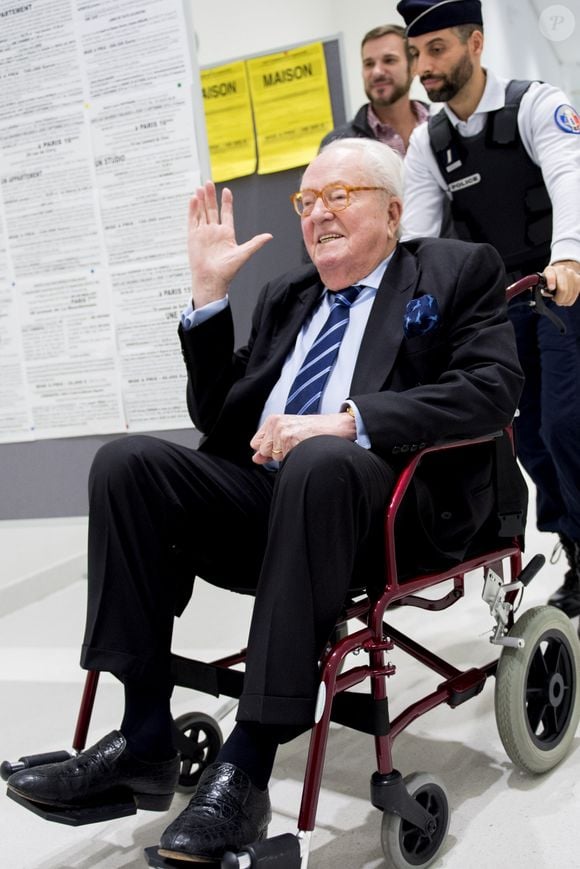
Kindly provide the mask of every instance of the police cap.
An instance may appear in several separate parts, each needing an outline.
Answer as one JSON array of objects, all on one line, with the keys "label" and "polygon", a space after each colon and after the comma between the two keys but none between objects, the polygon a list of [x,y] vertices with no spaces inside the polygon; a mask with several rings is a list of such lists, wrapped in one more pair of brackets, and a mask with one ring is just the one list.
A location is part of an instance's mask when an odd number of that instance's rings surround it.
[{"label": "police cap", "polygon": [[406,35],[410,37],[463,24],[482,24],[481,0],[400,0],[397,6],[397,10],[403,18],[407,26]]}]

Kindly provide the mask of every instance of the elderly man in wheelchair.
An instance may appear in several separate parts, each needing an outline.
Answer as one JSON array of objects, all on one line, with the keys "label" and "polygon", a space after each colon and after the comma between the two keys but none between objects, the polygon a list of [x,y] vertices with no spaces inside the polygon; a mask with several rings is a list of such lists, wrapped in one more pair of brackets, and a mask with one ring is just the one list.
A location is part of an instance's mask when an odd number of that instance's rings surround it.
[{"label": "elderly man in wheelchair", "polygon": [[[137,808],[164,812],[172,801],[180,770],[170,709],[172,624],[189,601],[194,577],[256,595],[235,727],[213,761],[204,769],[190,803],[163,833],[158,849],[151,849],[152,866],[224,860],[223,865],[259,865],[252,847],[240,864],[223,855],[264,840],[271,813],[268,785],[278,747],[330,715],[319,686],[325,649],[353,588],[367,588],[371,604],[384,598],[386,567],[388,603],[406,602],[421,584],[392,578],[439,568],[446,575],[490,543],[513,556],[523,531],[526,496],[508,436],[494,436],[511,425],[523,383],[511,326],[506,317],[505,278],[500,258],[491,247],[435,238],[399,243],[401,211],[401,160],[389,148],[369,140],[341,140],[328,145],[309,165],[293,201],[311,263],[270,281],[259,296],[247,345],[235,350],[228,287],[244,263],[272,238],[267,233],[238,244],[234,231],[232,192],[224,188],[220,203],[210,181],[190,201],[188,247],[192,278],[192,304],[182,315],[179,334],[188,375],[187,399],[191,418],[204,435],[198,450],[138,435],[105,444],[95,458],[90,477],[88,610],[81,665],[91,671],[110,670],[124,685],[126,711],[118,729],[70,759],[15,771],[8,780],[8,794],[32,810],[81,812],[127,795]],[[396,560],[385,544],[385,513],[402,469],[440,443],[405,483]],[[358,644],[371,652],[374,676],[387,674],[380,616],[373,635]],[[440,822],[413,813],[406,795],[397,811],[432,837]],[[453,671],[447,702],[478,691],[482,678],[460,680]],[[376,804],[387,811],[392,803],[377,786]],[[440,829],[423,863],[434,856],[441,842]],[[447,450],[446,444],[469,438],[470,446]],[[380,786],[392,773],[383,756]],[[508,493],[508,509],[497,506],[501,492]],[[341,678],[333,664],[330,690]],[[498,638],[505,635],[506,618],[498,622]]]}]

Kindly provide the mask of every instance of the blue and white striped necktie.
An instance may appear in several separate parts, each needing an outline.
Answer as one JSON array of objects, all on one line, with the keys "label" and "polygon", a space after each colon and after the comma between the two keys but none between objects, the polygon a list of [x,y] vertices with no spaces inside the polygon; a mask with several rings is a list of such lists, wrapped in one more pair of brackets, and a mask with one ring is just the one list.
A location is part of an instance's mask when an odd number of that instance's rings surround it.
[{"label": "blue and white striped necktie", "polygon": [[362,286],[354,286],[332,293],[333,298],[329,315],[303,362],[290,389],[285,409],[286,414],[314,414],[318,412],[321,398],[327,381],[338,354],[339,348],[349,321],[350,308],[363,288]]}]

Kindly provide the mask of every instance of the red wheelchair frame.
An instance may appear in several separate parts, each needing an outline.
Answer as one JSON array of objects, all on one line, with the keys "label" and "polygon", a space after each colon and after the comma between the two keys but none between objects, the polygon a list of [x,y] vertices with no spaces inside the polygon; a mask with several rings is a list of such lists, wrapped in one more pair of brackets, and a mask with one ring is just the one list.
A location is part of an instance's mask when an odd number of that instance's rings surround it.
[{"label": "red wheelchair frame", "polygon": [[[398,511],[419,464],[428,454],[492,442],[499,434],[428,447],[416,452],[399,476],[386,512],[385,529],[386,581],[382,594],[375,601],[368,597],[347,601],[337,634],[343,634],[347,622],[354,620],[364,623],[361,628],[341,638],[329,648],[321,663],[317,720],[312,730],[298,821],[298,836],[284,835],[250,845],[249,850],[237,855],[227,853],[221,867],[267,866],[294,869],[307,866],[309,834],[314,830],[330,724],[334,721],[374,734],[377,762],[377,769],[371,779],[371,800],[376,807],[396,815],[424,830],[425,841],[437,845],[430,862],[438,851],[447,831],[434,825],[431,816],[408,792],[401,775],[393,766],[393,743],[398,734],[423,714],[445,702],[454,708],[482,691],[487,677],[496,673],[497,657],[484,666],[460,670],[383,621],[386,611],[395,605],[410,605],[436,611],[448,608],[464,596],[465,574],[480,568],[493,570],[496,575],[503,576],[503,562],[509,558],[510,584],[515,585],[507,594],[507,606],[513,604],[521,586],[521,552],[517,540],[446,570],[422,575],[399,581],[396,557],[395,526]],[[245,661],[245,649],[228,657],[207,663],[172,656],[174,684],[214,694],[239,697],[242,689],[243,672],[231,669]],[[396,673],[395,666],[386,661],[386,653],[396,648],[402,650],[443,678],[436,690],[411,704],[389,723],[387,679]],[[77,752],[84,748],[100,673],[93,671],[87,674],[73,745]],[[336,709],[337,701],[348,689],[370,679],[370,695],[355,693],[348,695],[347,709]],[[454,586],[439,599],[421,598],[418,593],[451,580]],[[158,857],[155,847],[145,851],[150,866],[173,867],[180,864]],[[346,656],[363,651],[369,656],[369,662],[345,668]],[[514,614],[510,611],[506,628],[512,628]],[[544,564],[541,560],[534,564],[533,573]],[[209,756],[203,760],[203,768],[214,759]],[[440,800],[446,801],[445,794],[438,794]]]},{"label": "red wheelchair frame", "polygon": [[[548,697],[546,714],[530,716],[527,680],[521,685],[515,714],[508,710],[500,735],[513,762],[530,772],[542,772],[559,762],[567,751],[580,717],[580,696],[577,691],[577,675],[580,671],[580,644],[565,615],[549,607],[538,607],[514,623],[514,606],[519,593],[543,565],[543,556],[535,556],[523,572],[518,538],[446,570],[399,579],[396,555],[395,527],[398,511],[421,460],[433,453],[491,443],[503,433],[422,448],[412,456],[397,481],[385,517],[386,582],[379,598],[355,598],[347,602],[334,642],[327,650],[320,665],[320,684],[315,723],[312,729],[296,835],[287,834],[247,845],[239,854],[225,853],[221,869],[246,869],[263,866],[279,869],[307,869],[310,836],[314,828],[331,720],[374,735],[378,770],[371,777],[371,802],[383,812],[383,848],[394,866],[428,866],[439,854],[446,836],[450,814],[444,789],[436,780],[408,786],[393,764],[393,740],[411,723],[430,710],[445,703],[454,708],[478,694],[491,674],[498,677],[502,666],[512,672],[513,660],[528,643],[527,656],[543,656],[542,647],[553,643],[564,662],[546,674],[545,684],[531,686]],[[433,611],[447,609],[465,595],[465,575],[482,567],[489,586],[486,599],[498,624],[492,641],[503,647],[502,654],[484,665],[461,670],[416,642],[385,621],[386,611],[396,606],[414,606]],[[240,697],[244,673],[233,668],[245,660],[245,650],[209,664],[172,656],[173,683],[213,694]],[[387,680],[395,674],[395,666],[386,660],[386,654],[397,647],[442,678],[436,689],[389,720]],[[75,825],[136,813],[132,803],[107,807],[99,814],[55,812],[17,800],[45,818]],[[85,745],[100,673],[94,671],[87,674],[72,746],[79,753]],[[508,299],[532,288],[532,303],[543,313],[542,277],[535,274],[507,288]],[[215,757],[189,745],[185,733],[177,734],[182,757],[190,756],[199,767],[196,778]],[[530,745],[519,745],[509,722],[512,717],[528,716]],[[159,857],[155,847],[144,852],[151,867],[175,867],[184,865]],[[23,766],[63,759],[55,754],[21,759],[21,763],[3,770],[3,775]],[[450,580],[453,587],[439,598],[421,597],[420,593]],[[368,662],[347,667],[347,655],[360,652],[368,654]],[[368,678],[370,695],[347,691]],[[363,627],[346,634],[346,623],[356,619]],[[509,560],[509,582],[503,583],[503,565]]]}]

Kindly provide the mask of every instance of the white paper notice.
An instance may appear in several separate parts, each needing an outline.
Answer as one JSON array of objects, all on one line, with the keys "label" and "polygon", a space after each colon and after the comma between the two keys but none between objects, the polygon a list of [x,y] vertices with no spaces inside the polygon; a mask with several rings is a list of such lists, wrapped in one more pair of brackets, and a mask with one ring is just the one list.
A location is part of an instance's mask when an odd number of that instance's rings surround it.
[{"label": "white paper notice", "polygon": [[0,379],[0,442],[27,440],[32,439],[32,420],[30,414],[22,356],[21,334],[17,314],[16,295],[6,281],[0,281],[0,371],[2,375]]},{"label": "white paper notice", "polygon": [[4,219],[0,211],[0,287],[4,287],[8,281],[8,271],[7,248]]},{"label": "white paper notice", "polygon": [[180,428],[190,425],[186,404],[186,372],[176,334],[179,311],[186,307],[191,294],[191,280],[188,266],[185,262],[121,272],[113,275],[113,293],[126,417],[131,430]]},{"label": "white paper notice", "polygon": [[87,268],[98,264],[101,259],[99,226],[94,189],[88,131],[85,126],[82,109],[75,109],[65,114],[49,116],[3,125],[0,131],[2,158],[0,180],[8,233],[8,243],[16,276],[20,277]]},{"label": "white paper notice", "polygon": [[192,66],[182,0],[0,0],[0,441],[191,426],[185,403],[185,373],[176,332],[179,314],[189,295],[189,277],[185,253],[188,197],[202,181],[195,132]]},{"label": "white paper notice", "polygon": [[191,102],[183,90],[157,91],[128,100],[102,103],[100,109],[90,112],[97,179],[107,252],[111,266],[160,259],[173,256],[181,258],[185,250],[187,206],[189,196],[201,181],[192,138],[193,120]]},{"label": "white paper notice", "polygon": [[71,105],[82,106],[83,90],[78,41],[70,0],[1,0],[0,5],[0,121],[12,121],[40,113],[52,114]]},{"label": "white paper notice", "polygon": [[76,0],[86,75],[88,79],[88,100],[93,101],[98,98],[130,93],[151,88],[176,84],[186,85],[191,79],[191,65],[186,38],[186,29],[181,1],[175,0]]},{"label": "white paper notice", "polygon": [[122,410],[108,282],[105,276],[94,275],[59,277],[50,280],[40,279],[29,281],[19,288],[24,354],[34,430],[38,438],[122,431],[125,427]]}]

